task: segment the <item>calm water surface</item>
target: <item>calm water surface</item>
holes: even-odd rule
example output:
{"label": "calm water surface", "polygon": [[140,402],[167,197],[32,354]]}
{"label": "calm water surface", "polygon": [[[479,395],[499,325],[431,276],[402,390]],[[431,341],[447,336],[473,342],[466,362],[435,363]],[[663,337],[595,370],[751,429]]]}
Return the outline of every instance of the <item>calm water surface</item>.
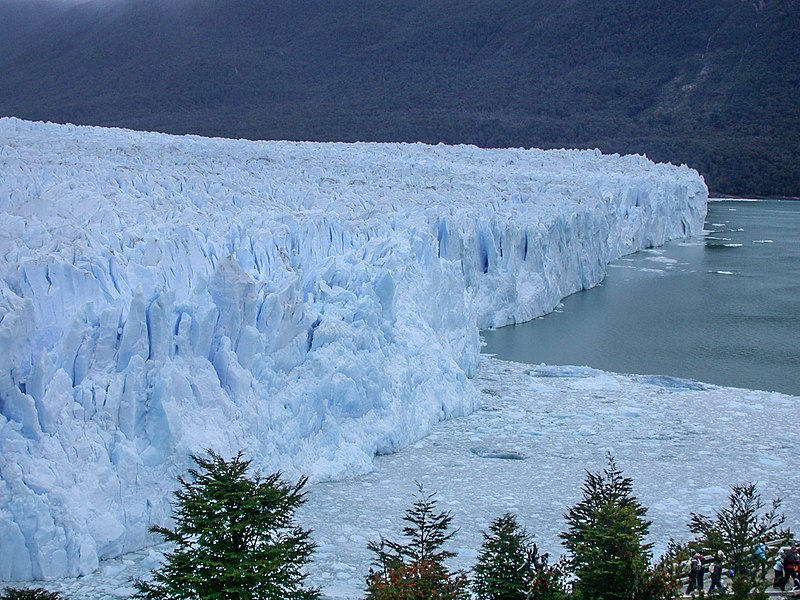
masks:
{"label": "calm water surface", "polygon": [[800,202],[784,201],[734,202],[710,202],[704,237],[638,253],[613,262],[602,285],[567,297],[558,311],[528,323],[482,332],[486,343],[484,351],[505,360],[533,363],[584,365],[614,372],[668,375],[730,386],[777,391],[800,396]]}

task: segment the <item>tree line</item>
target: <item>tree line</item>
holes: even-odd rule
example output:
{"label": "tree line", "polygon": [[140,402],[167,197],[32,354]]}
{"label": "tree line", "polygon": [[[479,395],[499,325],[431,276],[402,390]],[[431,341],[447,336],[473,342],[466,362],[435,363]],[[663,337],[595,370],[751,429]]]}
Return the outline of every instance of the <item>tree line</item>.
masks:
{"label": "tree line", "polygon": [[[447,562],[457,554],[445,548],[455,534],[450,511],[438,511],[436,496],[419,483],[415,501],[403,518],[403,541],[381,538],[368,544],[374,562],[364,577],[366,600],[648,600],[665,600],[681,596],[691,556],[699,553],[723,559],[730,588],[721,591],[735,600],[763,600],[767,598],[765,576],[779,549],[791,539],[791,532],[783,528],[780,499],[764,502],[754,483],[732,486],[727,505],[710,515],[690,514],[689,529],[695,537],[686,544],[670,540],[665,554],[654,562],[651,543],[646,541],[650,525],[646,509],[633,493],[633,479],[624,476],[611,455],[601,472],[586,471],[581,500],[565,512],[566,530],[559,535],[567,554],[553,561],[540,550],[514,514],[506,513],[491,521],[471,572],[448,569]],[[241,452],[229,460],[208,449],[208,457],[192,456],[195,466],[178,479],[172,527],[155,526],[151,529],[173,545],[149,578],[136,580],[134,598],[153,600],[309,600],[322,597],[319,589],[307,586],[305,569],[316,547],[309,530],[296,524],[293,513],[305,500],[305,477],[292,485],[277,472],[267,476],[249,473],[251,463]],[[60,594],[42,589],[6,588],[0,600],[61,600]]]}

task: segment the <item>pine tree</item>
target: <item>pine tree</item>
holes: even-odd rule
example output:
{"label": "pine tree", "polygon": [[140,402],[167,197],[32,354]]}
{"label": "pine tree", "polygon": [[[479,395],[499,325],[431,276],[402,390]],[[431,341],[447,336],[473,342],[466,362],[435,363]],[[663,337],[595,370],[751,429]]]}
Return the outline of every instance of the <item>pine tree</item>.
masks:
{"label": "pine tree", "polygon": [[239,452],[230,462],[208,449],[209,459],[192,456],[198,468],[189,470],[189,478],[179,477],[180,488],[175,493],[174,530],[163,527],[151,528],[176,546],[166,557],[165,565],[153,572],[152,581],[136,581],[137,598],[171,600],[185,599],[264,600],[305,600],[319,597],[318,590],[302,588],[306,576],[302,570],[316,546],[310,540],[310,532],[293,524],[293,513],[305,500],[305,477],[293,486],[282,481],[280,474],[248,477],[249,462]]}
{"label": "pine tree", "polygon": [[649,600],[669,600],[680,597],[685,584],[683,580],[685,563],[689,558],[690,553],[686,544],[676,542],[671,538],[667,544],[666,551],[656,563],[648,568],[640,585],[638,597]]}
{"label": "pine tree", "polygon": [[479,600],[525,600],[532,577],[533,566],[528,559],[529,541],[527,534],[519,525],[514,515],[506,513],[492,522],[489,527],[490,533],[483,532],[484,541],[478,556],[478,561],[473,569],[472,588],[475,595]]}
{"label": "pine tree", "polygon": [[580,599],[587,600],[638,600],[642,595],[651,557],[651,545],[644,542],[651,522],[644,519],[646,510],[632,493],[632,480],[623,476],[609,454],[607,467],[600,473],[588,472],[583,488],[583,500],[568,510],[566,517],[568,530],[560,535],[570,553],[570,565],[576,578],[573,588]]}
{"label": "pine tree", "polygon": [[368,547],[376,556],[375,563],[379,570],[371,570],[367,578],[367,598],[373,600],[458,600],[468,598],[466,576],[462,573],[450,573],[443,563],[448,559],[454,557],[456,553],[441,549],[458,531],[449,531],[452,520],[450,512],[435,513],[436,503],[435,494],[425,494],[422,484],[418,484],[419,497],[403,518],[408,524],[402,530],[409,542],[403,544],[387,540],[382,537],[379,543],[369,542]]}
{"label": "pine tree", "polygon": [[526,600],[564,600],[571,597],[567,591],[566,581],[567,563],[563,556],[558,562],[551,565],[547,563],[547,555],[538,556],[535,543],[532,554],[532,561],[534,565],[533,579],[530,583]]}
{"label": "pine tree", "polygon": [[716,554],[719,550],[723,553],[727,567],[734,572],[731,584],[734,600],[756,600],[766,598],[764,576],[774,560],[778,547],[789,540],[789,533],[781,527],[785,519],[778,511],[781,505],[781,499],[774,499],[768,509],[763,502],[755,484],[751,483],[744,485],[734,485],[729,496],[729,504],[710,517],[692,513],[689,528],[692,533],[698,536],[692,544],[703,553]]}

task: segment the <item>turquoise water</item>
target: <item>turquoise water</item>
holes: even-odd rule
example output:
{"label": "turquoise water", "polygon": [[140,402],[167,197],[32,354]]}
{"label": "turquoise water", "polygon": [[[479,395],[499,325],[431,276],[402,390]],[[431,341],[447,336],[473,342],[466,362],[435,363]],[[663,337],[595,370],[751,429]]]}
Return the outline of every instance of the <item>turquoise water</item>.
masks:
{"label": "turquoise water", "polygon": [[622,373],[661,374],[730,386],[777,391],[800,396],[800,202],[782,201],[735,202],[710,202],[704,237],[645,251],[618,260],[609,267],[607,279],[600,286],[569,296],[557,311],[528,323],[482,332],[486,343],[484,351],[505,360],[532,363],[583,365]]}

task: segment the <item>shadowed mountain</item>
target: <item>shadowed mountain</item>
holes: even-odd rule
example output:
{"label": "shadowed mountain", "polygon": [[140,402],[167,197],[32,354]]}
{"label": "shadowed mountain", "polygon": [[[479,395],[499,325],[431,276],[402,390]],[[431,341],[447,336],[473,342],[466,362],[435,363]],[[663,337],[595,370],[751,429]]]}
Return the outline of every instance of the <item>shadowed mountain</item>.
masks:
{"label": "shadowed mountain", "polygon": [[704,174],[714,194],[800,196],[800,2],[796,0],[699,0],[691,3],[674,0],[458,0],[109,0],[76,4],[0,0],[0,114],[24,118],[253,139],[408,141],[471,143],[483,146],[598,147],[604,151],[645,153],[656,160],[691,164]]}

